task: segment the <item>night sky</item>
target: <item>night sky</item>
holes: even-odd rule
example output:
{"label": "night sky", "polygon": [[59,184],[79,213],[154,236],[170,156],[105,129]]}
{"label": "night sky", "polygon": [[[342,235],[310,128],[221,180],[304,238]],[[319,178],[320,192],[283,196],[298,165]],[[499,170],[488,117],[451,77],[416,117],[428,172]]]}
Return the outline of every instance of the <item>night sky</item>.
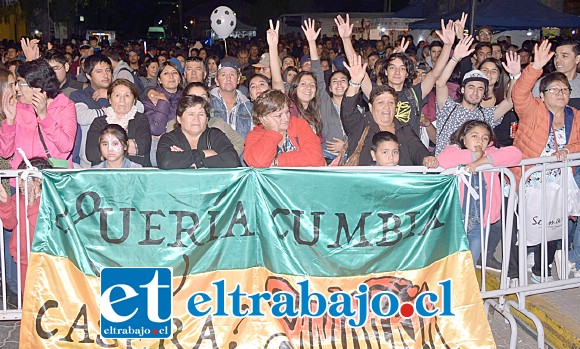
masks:
{"label": "night sky", "polygon": [[[146,32],[148,26],[155,25],[159,19],[164,18],[166,23],[173,22],[172,26],[176,31],[179,26],[177,13],[172,13],[177,9],[170,3],[177,3],[178,0],[137,0],[109,1],[107,6],[96,9],[92,2],[97,0],[89,0],[89,5],[85,9],[81,9],[79,14],[85,16],[85,29],[106,29],[115,30],[124,38],[141,38]],[[267,22],[267,18],[277,17],[280,13],[323,12],[383,12],[384,0],[295,0],[283,1],[261,0],[245,0],[251,7],[256,6],[264,12],[269,14],[266,18],[256,15],[247,20],[247,24],[262,27],[262,24]],[[402,9],[408,4],[410,0],[392,0],[391,7],[393,12]],[[209,0],[191,1],[183,0],[185,12],[189,7],[205,3]],[[264,6],[271,7],[265,10]],[[190,19],[183,18],[188,22]],[[285,6],[278,8],[274,6]]]}

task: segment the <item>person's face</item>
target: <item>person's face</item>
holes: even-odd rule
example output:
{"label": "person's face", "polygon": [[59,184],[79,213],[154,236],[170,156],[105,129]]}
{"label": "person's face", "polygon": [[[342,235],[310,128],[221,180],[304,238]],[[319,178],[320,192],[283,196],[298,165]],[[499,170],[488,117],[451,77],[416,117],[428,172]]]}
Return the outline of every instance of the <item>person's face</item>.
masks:
{"label": "person's face", "polygon": [[293,58],[291,57],[286,57],[283,59],[282,66],[282,71],[284,71],[287,67],[294,66],[295,66],[295,63]]}
{"label": "person's face", "polygon": [[40,91],[40,88],[35,88],[29,85],[25,79],[21,77],[16,78],[15,88],[16,96],[19,102],[26,104],[33,104],[33,96],[35,91]]}
{"label": "person's face", "polygon": [[311,69],[311,61],[306,61],[301,67],[301,71],[310,71]]}
{"label": "person's face", "polygon": [[501,60],[502,56],[502,50],[500,45],[492,45],[492,56],[494,59]]}
{"label": "person's face", "polygon": [[211,73],[215,73],[217,70],[217,64],[215,60],[211,59],[210,58],[207,62],[208,68]]}
{"label": "person's face", "polygon": [[322,44],[318,44],[317,47],[317,53],[319,57],[322,56],[323,45]]}
{"label": "person's face", "polygon": [[239,78],[239,75],[236,69],[228,67],[224,67],[217,74],[216,81],[219,88],[223,91],[228,92],[232,92],[236,90]]}
{"label": "person's face", "polygon": [[8,48],[6,57],[8,61],[9,60],[13,60],[16,59],[17,55],[17,53],[16,49],[12,48]]}
{"label": "person's face", "polygon": [[256,58],[258,55],[258,47],[256,46],[251,46],[249,51],[250,55],[252,58]]}
{"label": "person's face", "polygon": [[376,46],[377,51],[380,52],[384,51],[385,47],[385,45],[383,41],[377,41]]}
{"label": "person's face", "polygon": [[333,47],[332,41],[329,40],[325,42],[325,46],[327,50],[331,50]]}
{"label": "person's face", "polygon": [[303,55],[308,55],[309,53],[309,46],[307,45],[305,45],[302,47]]}
{"label": "person's face", "polygon": [[326,61],[321,61],[321,67],[323,71],[326,71],[330,69],[330,67],[329,62],[325,60]]}
{"label": "person's face", "polygon": [[208,101],[209,101],[209,97],[205,89],[201,87],[197,86],[193,86],[195,87],[190,88],[187,94],[187,95],[192,96],[197,96],[203,98]]}
{"label": "person's face", "polygon": [[337,57],[337,53],[333,50],[335,49],[331,49],[327,52],[329,53],[329,58],[331,59],[335,59]]}
{"label": "person's face", "polygon": [[466,86],[462,88],[463,96],[463,100],[470,105],[474,106],[478,106],[481,102],[484,96],[485,90],[485,83],[481,81],[471,81],[466,84]]}
{"label": "person's face", "polygon": [[53,60],[47,63],[51,66],[51,67],[55,73],[59,84],[62,84],[66,79],[66,74],[69,68],[68,63],[62,64],[56,61]]}
{"label": "person's face", "polygon": [[289,83],[291,83],[297,74],[297,72],[293,71],[288,71],[286,78],[286,82]]}
{"label": "person's face", "polygon": [[16,91],[15,87],[16,83],[16,79],[14,75],[13,74],[9,74],[7,78],[7,84],[6,88],[8,91],[7,93],[10,95],[16,95]]}
{"label": "person's face", "polygon": [[99,146],[102,155],[108,162],[115,162],[123,158],[127,148],[123,144],[116,136],[110,133],[102,135]]}
{"label": "person's face", "polygon": [[329,88],[334,98],[334,96],[338,97],[342,97],[348,87],[348,79],[346,75],[340,73],[336,73],[338,74],[333,75],[330,81],[330,83]]}
{"label": "person's face", "polygon": [[477,52],[476,57],[478,63],[480,63],[487,58],[490,58],[492,53],[491,49],[488,47],[481,47],[479,51]]}
{"label": "person's face", "polygon": [[435,63],[439,57],[442,51],[442,47],[436,46],[435,46],[430,49],[430,55],[433,63]]}
{"label": "person's face", "polygon": [[284,107],[271,113],[261,117],[260,116],[260,120],[262,124],[270,123],[274,123],[278,125],[278,131],[284,132],[288,130],[290,119],[290,111],[288,106],[284,104]]}
{"label": "person's face", "polygon": [[147,68],[147,77],[156,77],[158,72],[159,66],[160,65],[156,62],[151,62]]}
{"label": "person's face", "polygon": [[130,89],[126,86],[122,85],[118,85],[113,89],[109,99],[110,104],[117,115],[126,115],[131,109],[135,104],[136,100],[136,96],[133,95]]}
{"label": "person's face", "polygon": [[65,55],[68,65],[69,63],[69,68],[70,66],[73,62],[73,58],[72,54],[68,53],[65,53]]}
{"label": "person's face", "polygon": [[540,96],[546,105],[548,109],[552,111],[562,109],[569,103],[570,97],[571,92],[568,86],[564,83],[560,81],[554,81],[547,86],[545,91],[541,92]]}
{"label": "person's face", "polygon": [[175,93],[177,91],[180,81],[180,77],[179,73],[176,69],[171,66],[166,66],[159,76],[158,81],[161,86],[166,90],[171,93]]}
{"label": "person's face", "polygon": [[93,39],[91,39],[90,38],[89,43],[92,47],[96,47],[98,43],[97,40]]}
{"label": "person's face", "polygon": [[248,64],[249,54],[248,52],[240,52],[242,53],[238,53],[237,57],[240,63],[240,65],[246,65]]}
{"label": "person's face", "polygon": [[71,45],[67,45],[65,48],[65,52],[71,54],[71,56],[74,52],[74,50],[72,46]]}
{"label": "person's face", "polygon": [[465,135],[463,141],[466,149],[470,150],[474,152],[478,150],[485,150],[488,145],[490,140],[490,136],[489,132],[486,127],[480,126],[475,126],[468,131]]}
{"label": "person's face", "polygon": [[205,70],[201,61],[189,61],[185,63],[185,76],[187,83],[196,82],[203,82],[205,77]]}
{"label": "person's face", "polygon": [[401,59],[397,58],[387,63],[387,77],[389,84],[396,85],[403,85],[408,75],[407,69],[404,63]]}
{"label": "person's face", "polygon": [[529,52],[525,51],[522,51],[518,53],[520,60],[521,64],[525,64],[530,63],[530,56]]}
{"label": "person's face", "polygon": [[371,150],[371,157],[375,162],[377,166],[397,166],[399,161],[399,143],[392,141],[383,141],[378,144],[377,151]]}
{"label": "person's face", "polygon": [[137,64],[139,61],[139,56],[136,52],[132,51],[128,53],[128,55],[129,62],[132,64]]}
{"label": "person's face", "polygon": [[180,123],[182,131],[186,134],[196,137],[206,130],[208,118],[206,112],[201,104],[197,104],[193,106],[186,109],[181,116],[177,116],[177,121]]}
{"label": "person's face", "polygon": [[90,52],[92,48],[91,49],[87,48],[83,48],[79,49],[80,56],[83,57],[88,57],[90,54]]}
{"label": "person's face", "polygon": [[202,48],[199,52],[199,57],[205,60],[207,57],[207,52],[203,49]]}
{"label": "person's face", "polygon": [[180,62],[181,67],[184,68],[185,66],[185,58],[183,56],[179,56],[175,58]]}
{"label": "person's face", "polygon": [[252,79],[249,84],[249,89],[250,99],[253,101],[262,93],[268,90],[269,89],[269,85],[267,81],[262,78],[258,76]]}
{"label": "person's face", "polygon": [[263,75],[271,79],[271,71],[270,67],[261,67],[258,69],[258,73]]}
{"label": "person's face", "polygon": [[300,80],[296,88],[297,97],[300,102],[304,104],[308,104],[316,95],[316,81],[312,76],[308,75],[304,75]]}
{"label": "person's face", "polygon": [[416,72],[417,75],[413,83],[415,85],[423,81],[424,78],[426,77],[427,73],[424,69],[417,69]]}
{"label": "person's face", "polygon": [[111,66],[103,62],[99,62],[95,67],[88,78],[94,90],[100,89],[104,89],[108,88],[112,81],[112,71]]}
{"label": "person's face", "polygon": [[483,29],[479,31],[477,36],[477,40],[481,42],[491,42],[492,38],[492,32],[488,29]]}
{"label": "person's face", "polygon": [[483,64],[482,64],[480,68],[481,71],[488,77],[489,81],[489,85],[492,86],[497,82],[500,76],[500,72],[495,64],[491,62],[487,62]]}
{"label": "person's face", "polygon": [[393,123],[396,107],[396,99],[392,94],[388,93],[383,93],[375,98],[373,102],[369,107],[373,118],[378,125],[382,127],[390,127]]}
{"label": "person's face", "polygon": [[572,45],[564,45],[556,48],[555,52],[554,61],[555,67],[557,71],[566,74],[575,71],[577,66],[580,62],[580,55],[577,55],[574,53]]}
{"label": "person's face", "polygon": [[374,69],[375,65],[375,64],[379,58],[379,56],[373,55],[368,57],[368,66],[370,70]]}

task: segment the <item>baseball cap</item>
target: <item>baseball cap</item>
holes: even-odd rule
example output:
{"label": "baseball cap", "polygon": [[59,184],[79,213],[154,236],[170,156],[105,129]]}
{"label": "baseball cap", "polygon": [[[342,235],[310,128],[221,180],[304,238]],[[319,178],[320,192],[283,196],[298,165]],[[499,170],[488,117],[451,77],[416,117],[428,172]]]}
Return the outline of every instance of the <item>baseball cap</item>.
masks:
{"label": "baseball cap", "polygon": [[468,83],[472,81],[479,81],[483,82],[488,85],[489,81],[487,77],[484,73],[479,70],[472,70],[465,74],[465,75],[463,79],[462,84],[464,86]]}
{"label": "baseball cap", "polygon": [[91,45],[90,45],[88,40],[83,40],[79,48],[80,49],[86,49],[91,48]]}
{"label": "baseball cap", "polygon": [[218,68],[218,73],[221,69],[226,68],[232,68],[239,72],[239,63],[238,59],[231,57],[225,57],[220,63],[219,67]]}
{"label": "baseball cap", "polygon": [[253,63],[253,67],[260,68],[269,68],[270,66],[270,62],[269,53],[265,53],[263,54],[262,54],[258,63],[254,64]]}
{"label": "baseball cap", "polygon": [[300,62],[300,66],[302,66],[306,63],[311,61],[310,57],[309,55],[305,55],[301,57]]}
{"label": "baseball cap", "polygon": [[508,40],[506,36],[502,35],[503,36],[499,36],[497,39],[498,44],[500,42],[505,41],[507,42]]}

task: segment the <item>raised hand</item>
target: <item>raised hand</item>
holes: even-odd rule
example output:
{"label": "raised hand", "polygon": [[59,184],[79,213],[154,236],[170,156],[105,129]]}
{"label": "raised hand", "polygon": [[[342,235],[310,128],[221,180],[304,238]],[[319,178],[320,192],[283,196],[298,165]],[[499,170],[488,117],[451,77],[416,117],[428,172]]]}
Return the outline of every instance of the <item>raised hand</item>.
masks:
{"label": "raised hand", "polygon": [[6,116],[6,123],[11,126],[14,122],[16,117],[16,97],[14,93],[13,89],[7,88],[3,90],[2,103],[2,110]]}
{"label": "raised hand", "polygon": [[453,44],[455,39],[454,22],[450,19],[448,23],[447,26],[442,18],[441,20],[441,30],[436,31],[436,33],[440,38],[445,45],[451,45]]}
{"label": "raised hand", "polygon": [[345,61],[344,66],[348,71],[351,77],[351,82],[356,83],[361,83],[364,78],[366,73],[367,63],[362,64],[362,59],[360,55],[358,55],[349,58],[349,62],[353,62],[349,66]]}
{"label": "raised hand", "polygon": [[320,27],[317,31],[315,28],[315,21],[312,19],[308,18],[307,20],[304,20],[304,25],[301,27],[303,31],[308,42],[315,42],[319,35],[321,31]]}
{"label": "raised hand", "polygon": [[39,41],[38,39],[34,39],[22,38],[21,40],[21,44],[22,50],[26,58],[26,61],[31,61],[40,58],[39,46],[38,45]]}
{"label": "raised hand", "polygon": [[39,89],[35,89],[32,96],[32,104],[35,111],[39,119],[43,121],[46,116],[47,111],[48,99],[47,94]]}
{"label": "raised hand", "polygon": [[6,191],[3,185],[0,185],[0,202],[5,203],[8,201],[8,196]]}
{"label": "raised hand", "polygon": [[455,21],[454,24],[454,28],[455,34],[458,39],[462,39],[464,37],[464,33],[466,22],[468,16],[467,14],[462,12],[461,19]]}
{"label": "raised hand", "polygon": [[352,34],[353,24],[350,24],[349,18],[349,14],[346,14],[346,20],[344,19],[339,15],[334,20],[340,37],[343,38],[349,38]]}
{"label": "raised hand", "polygon": [[269,23],[270,28],[267,31],[266,35],[268,44],[270,48],[275,47],[277,50],[277,47],[279,39],[279,34],[278,36],[279,30],[279,21],[276,21],[276,26],[274,26],[272,21],[270,18]]}
{"label": "raised hand", "polygon": [[460,60],[470,55],[474,52],[474,49],[470,49],[474,39],[473,39],[471,35],[468,35],[459,41],[459,42],[456,46],[453,52],[453,57],[454,57]]}
{"label": "raised hand", "polygon": [[551,43],[547,40],[545,40],[539,45],[535,43],[534,50],[534,60],[532,64],[533,68],[539,70],[543,68],[551,59],[555,53],[550,51],[551,47]]}
{"label": "raised hand", "polygon": [[393,51],[393,53],[405,53],[405,52],[408,47],[410,43],[411,42],[405,41],[407,40],[403,37],[401,40],[401,42],[400,46],[396,47]]}
{"label": "raised hand", "polygon": [[507,53],[506,51],[506,63],[502,63],[502,65],[506,71],[506,72],[510,73],[508,74],[513,77],[519,75],[521,71],[521,66],[520,57],[516,52],[512,51],[508,51]]}

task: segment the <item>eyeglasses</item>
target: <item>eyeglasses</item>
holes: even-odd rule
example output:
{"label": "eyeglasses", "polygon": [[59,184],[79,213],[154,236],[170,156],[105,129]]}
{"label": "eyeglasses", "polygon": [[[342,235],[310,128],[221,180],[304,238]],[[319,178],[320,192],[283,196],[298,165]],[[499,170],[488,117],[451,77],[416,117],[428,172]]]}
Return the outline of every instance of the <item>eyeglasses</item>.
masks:
{"label": "eyeglasses", "polygon": [[26,81],[18,80],[17,83],[20,87],[29,86],[29,85]]}
{"label": "eyeglasses", "polygon": [[493,34],[489,31],[481,31],[477,34],[480,35],[491,35]]}
{"label": "eyeglasses", "polygon": [[56,72],[61,71],[64,67],[64,65],[59,65],[57,66],[51,66],[51,68],[54,69],[52,70]]}
{"label": "eyeglasses", "polygon": [[549,88],[544,90],[545,93],[546,91],[553,95],[558,95],[561,93],[564,95],[568,95],[571,93],[572,89],[568,88],[562,88],[564,89],[556,88]]}

